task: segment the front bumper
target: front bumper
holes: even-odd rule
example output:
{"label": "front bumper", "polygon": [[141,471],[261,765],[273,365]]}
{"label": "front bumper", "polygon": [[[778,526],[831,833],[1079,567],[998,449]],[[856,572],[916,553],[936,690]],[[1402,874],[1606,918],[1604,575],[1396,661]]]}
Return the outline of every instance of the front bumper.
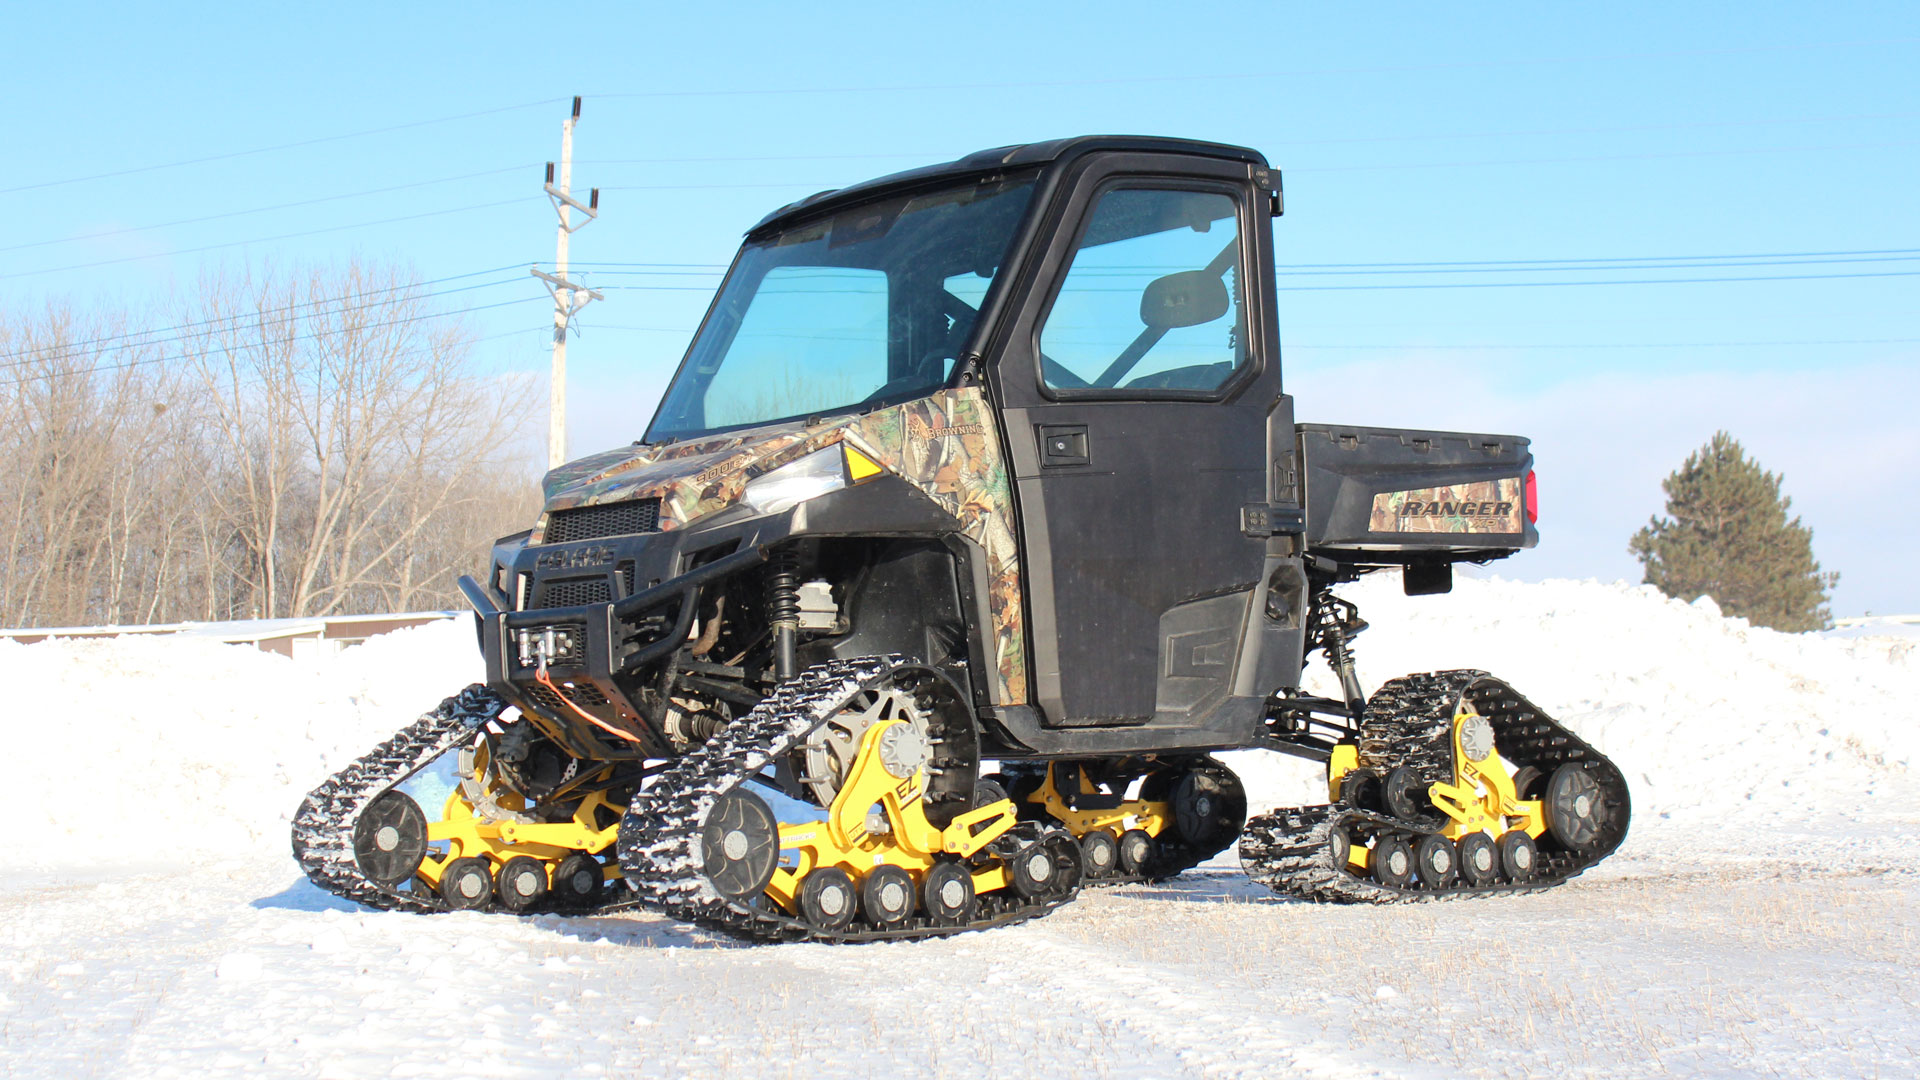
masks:
{"label": "front bumper", "polygon": [[[626,594],[608,602],[503,611],[504,592],[462,576],[459,585],[478,615],[488,685],[524,711],[542,717],[576,757],[607,757],[607,726],[632,734],[628,751],[651,758],[671,752],[647,699],[656,695],[662,661],[687,641],[705,586],[755,566],[766,558],[762,545],[750,543],[677,574],[632,591],[618,584],[633,566],[679,561],[679,543],[658,543],[670,534],[655,534],[593,545],[638,558],[605,560],[609,592]],[[527,581],[519,567],[562,549],[523,549],[511,566],[496,566],[496,582],[504,570],[514,574],[513,581]],[[522,596],[529,595],[529,585],[518,584]],[[532,588],[546,588],[534,578]]]}

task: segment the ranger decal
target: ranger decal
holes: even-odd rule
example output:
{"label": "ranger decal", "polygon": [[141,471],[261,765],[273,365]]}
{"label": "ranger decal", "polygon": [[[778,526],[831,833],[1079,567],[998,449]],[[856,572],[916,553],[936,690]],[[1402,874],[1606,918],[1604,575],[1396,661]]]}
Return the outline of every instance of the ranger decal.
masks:
{"label": "ranger decal", "polygon": [[1380,533],[1524,533],[1524,510],[1519,477],[1499,480],[1375,494],[1369,522],[1370,531]]}

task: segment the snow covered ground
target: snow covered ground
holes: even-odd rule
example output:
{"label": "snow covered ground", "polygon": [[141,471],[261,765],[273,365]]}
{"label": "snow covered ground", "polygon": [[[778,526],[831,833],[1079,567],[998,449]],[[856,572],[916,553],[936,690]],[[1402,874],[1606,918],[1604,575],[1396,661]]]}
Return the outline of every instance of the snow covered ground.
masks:
{"label": "snow covered ground", "polygon": [[[408,1076],[1129,1077],[1673,1075],[1920,1076],[1920,639],[1776,634],[1624,584],[1463,580],[1449,597],[1404,598],[1391,578],[1348,588],[1374,626],[1358,642],[1367,686],[1406,671],[1473,665],[1500,674],[1614,758],[1634,785],[1635,827],[1619,855],[1571,885],[1535,897],[1384,909],[1333,908],[1283,901],[1247,885],[1230,855],[1170,884],[1099,891],[1032,925],[940,941],[857,947],[738,947],[646,914],[585,919],[383,914],[359,910],[306,885],[287,853],[287,817],[307,788],[478,672],[470,628],[459,622],[394,634],[335,657],[298,661],[191,638],[0,645],[12,706],[0,724],[11,765],[0,791],[0,1074],[11,1076]],[[1234,755],[1260,806],[1317,799],[1313,768],[1271,755]]]}

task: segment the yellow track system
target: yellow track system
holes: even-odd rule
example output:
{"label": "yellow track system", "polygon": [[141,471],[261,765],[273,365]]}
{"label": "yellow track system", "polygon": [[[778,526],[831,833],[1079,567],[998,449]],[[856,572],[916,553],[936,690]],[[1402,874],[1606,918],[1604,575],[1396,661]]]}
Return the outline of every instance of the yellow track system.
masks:
{"label": "yellow track system", "polygon": [[[457,785],[445,801],[442,820],[428,823],[427,840],[447,844],[444,855],[429,849],[415,876],[436,890],[447,867],[454,859],[471,856],[486,858],[496,872],[510,859],[526,855],[541,861],[551,887],[558,862],[576,853],[597,855],[615,843],[622,806],[609,800],[605,791],[591,793],[581,800],[570,821],[552,823],[489,820],[478,812],[465,793],[463,785]],[[489,797],[502,809],[518,813],[527,809],[524,797],[501,784],[491,771],[484,748],[476,752],[472,782],[486,786]],[[621,877],[618,865],[611,862],[603,870],[603,880],[614,881]],[[602,815],[612,823],[599,826]]]}
{"label": "yellow track system", "polygon": [[[928,820],[923,809],[927,780],[924,768],[916,765],[901,777],[889,769],[880,751],[893,729],[912,730],[898,719],[873,723],[864,733],[853,762],[824,819],[779,827],[779,849],[793,854],[777,868],[765,892],[790,913],[797,913],[800,882],[817,867],[838,867],[857,882],[880,865],[904,868],[917,882],[942,854],[971,857],[1011,829],[1018,820],[1011,800],[1002,800],[962,813],[943,829]],[[970,871],[976,895],[1007,887],[1011,879],[1002,863]]]}
{"label": "yellow track system", "polygon": [[[1517,829],[1536,839],[1548,830],[1542,802],[1519,798],[1513,771],[1492,743],[1491,728],[1471,705],[1462,701],[1451,721],[1452,779],[1430,784],[1426,793],[1429,802],[1445,816],[1445,825],[1435,831],[1452,841],[1477,832],[1496,838]],[[1328,786],[1330,801],[1339,801],[1343,778],[1358,768],[1358,748],[1349,742],[1336,745],[1329,761]],[[1356,843],[1348,851],[1348,864],[1357,870],[1368,868],[1369,849]]]}

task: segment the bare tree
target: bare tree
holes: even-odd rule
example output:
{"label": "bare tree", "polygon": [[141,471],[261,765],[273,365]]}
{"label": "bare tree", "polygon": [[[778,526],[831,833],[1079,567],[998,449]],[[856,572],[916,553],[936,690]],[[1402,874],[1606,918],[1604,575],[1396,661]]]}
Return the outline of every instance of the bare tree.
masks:
{"label": "bare tree", "polygon": [[261,616],[317,615],[448,596],[446,576],[458,559],[471,558],[474,541],[446,536],[445,523],[499,495],[498,475],[527,476],[514,454],[529,399],[474,371],[469,338],[462,328],[436,319],[409,280],[396,272],[355,263],[338,272],[310,271],[297,277],[263,272],[212,278],[200,289],[213,318],[193,366],[212,409],[208,425],[225,459],[226,481],[215,494],[220,519],[231,528],[228,573],[248,596],[248,610]]}
{"label": "bare tree", "polygon": [[0,478],[0,512],[6,515],[0,602],[9,622],[81,622],[96,619],[138,619],[148,610],[180,535],[181,504],[167,488],[177,481],[167,423],[158,422],[179,383],[179,374],[159,363],[155,347],[127,344],[122,317],[85,318],[55,306],[31,318],[17,317],[0,321],[0,421],[0,445],[10,466]]}
{"label": "bare tree", "polygon": [[66,307],[0,319],[0,515],[0,619],[19,625],[318,615],[453,604],[452,575],[478,565],[491,537],[527,525],[537,509],[525,381],[478,371],[466,329],[434,313],[409,275],[355,263],[293,274],[254,270],[209,276],[179,310],[185,334],[128,335],[125,315],[79,316]]}

